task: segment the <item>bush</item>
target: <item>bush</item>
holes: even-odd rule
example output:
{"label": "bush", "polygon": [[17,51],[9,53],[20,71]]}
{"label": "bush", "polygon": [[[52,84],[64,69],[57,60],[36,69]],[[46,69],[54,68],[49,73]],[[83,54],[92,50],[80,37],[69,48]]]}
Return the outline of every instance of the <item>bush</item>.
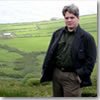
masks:
{"label": "bush", "polygon": [[18,70],[16,71],[20,70],[23,70],[25,68],[22,66],[19,67],[18,65],[17,67],[13,68],[13,70]]}
{"label": "bush", "polygon": [[40,84],[44,86],[46,85],[50,85],[52,83],[50,82],[44,82]]}
{"label": "bush", "polygon": [[24,79],[28,79],[36,77],[35,76],[35,75],[31,73],[30,73],[26,75],[25,75]]}
{"label": "bush", "polygon": [[26,75],[25,75],[24,79],[22,81],[25,85],[27,81],[28,80],[32,78],[35,78],[35,75],[31,73],[30,73]]}
{"label": "bush", "polygon": [[31,79],[27,80],[25,84],[29,86],[35,86],[33,85],[37,86],[40,85],[40,80],[39,80],[35,78],[29,78]]}

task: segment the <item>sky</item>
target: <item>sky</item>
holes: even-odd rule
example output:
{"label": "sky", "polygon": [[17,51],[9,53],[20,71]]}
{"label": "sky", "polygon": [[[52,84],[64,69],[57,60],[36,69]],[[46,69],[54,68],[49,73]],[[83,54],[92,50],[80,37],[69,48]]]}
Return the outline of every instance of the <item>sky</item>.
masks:
{"label": "sky", "polygon": [[49,20],[54,17],[59,18],[63,18],[62,11],[63,7],[66,5],[72,4],[72,3],[78,6],[80,11],[80,16],[83,15],[92,14],[96,14],[97,12],[97,1],[95,0],[40,0],[42,1],[36,0],[28,0],[30,1],[26,0],[22,0],[20,1],[14,0],[16,1],[12,0],[5,0],[3,1],[4,0],[0,1],[0,24],[8,23],[12,23],[27,22],[34,22],[38,21]]}

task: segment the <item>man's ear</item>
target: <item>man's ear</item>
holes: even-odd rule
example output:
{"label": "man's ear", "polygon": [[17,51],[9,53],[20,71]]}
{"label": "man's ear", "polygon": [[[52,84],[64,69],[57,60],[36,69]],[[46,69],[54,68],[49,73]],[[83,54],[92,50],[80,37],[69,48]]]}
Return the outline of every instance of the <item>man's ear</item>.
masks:
{"label": "man's ear", "polygon": [[79,15],[78,17],[77,17],[79,21],[80,19]]}

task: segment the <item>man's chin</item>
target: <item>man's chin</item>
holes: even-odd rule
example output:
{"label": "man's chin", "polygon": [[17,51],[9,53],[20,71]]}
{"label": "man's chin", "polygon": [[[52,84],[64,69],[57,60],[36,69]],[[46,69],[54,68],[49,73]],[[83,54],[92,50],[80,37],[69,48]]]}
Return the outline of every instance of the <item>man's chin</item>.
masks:
{"label": "man's chin", "polygon": [[73,32],[75,30],[72,30],[68,29],[69,32]]}
{"label": "man's chin", "polygon": [[68,27],[68,29],[71,33],[74,29],[73,27]]}
{"label": "man's chin", "polygon": [[75,27],[70,26],[67,28],[72,29]]}

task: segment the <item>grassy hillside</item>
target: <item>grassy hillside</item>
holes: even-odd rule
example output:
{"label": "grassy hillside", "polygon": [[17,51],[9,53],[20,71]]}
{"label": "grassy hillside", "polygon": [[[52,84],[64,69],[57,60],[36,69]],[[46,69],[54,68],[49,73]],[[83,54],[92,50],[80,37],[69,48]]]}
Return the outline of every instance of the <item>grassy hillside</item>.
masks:
{"label": "grassy hillside", "polygon": [[[38,97],[45,96],[52,96],[52,94],[51,83],[47,83],[47,85],[40,85],[39,82],[41,75],[42,64],[51,38],[53,32],[57,29],[61,27],[65,26],[64,20],[63,19],[59,19],[61,20],[49,21],[33,22],[29,23],[25,23],[5,24],[0,24],[0,85],[1,83],[0,90],[0,96],[40,96]],[[81,16],[80,19],[80,26],[90,33],[94,38],[96,42],[96,46],[97,44],[97,15],[89,15],[85,16]],[[92,74],[93,87],[82,89],[84,95],[85,97],[87,92],[91,93],[87,96],[91,95],[93,96],[97,94],[96,88],[97,84],[97,65],[95,65],[95,68]],[[7,36],[4,35],[4,33],[11,33],[11,35]],[[38,91],[33,93],[32,89],[36,89],[35,90]],[[48,90],[47,92],[42,90]],[[28,91],[26,90],[29,89]]]}

